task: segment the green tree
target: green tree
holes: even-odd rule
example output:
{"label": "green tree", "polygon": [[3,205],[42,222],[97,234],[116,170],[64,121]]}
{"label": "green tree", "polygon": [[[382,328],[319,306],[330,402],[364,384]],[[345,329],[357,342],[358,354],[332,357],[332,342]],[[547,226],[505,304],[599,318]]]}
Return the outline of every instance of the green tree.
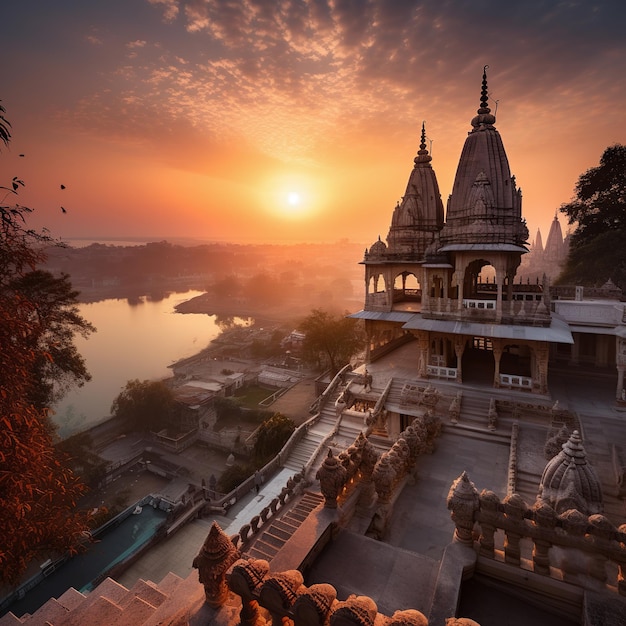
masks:
{"label": "green tree", "polygon": [[[90,521],[88,513],[76,512],[76,503],[86,489],[67,465],[63,454],[55,448],[47,409],[33,399],[34,386],[49,382],[43,378],[42,361],[46,360],[55,368],[55,341],[47,315],[43,311],[42,293],[15,288],[44,260],[43,248],[51,242],[49,235],[27,228],[27,216],[33,210],[7,200],[14,200],[24,183],[15,176],[8,185],[1,187],[5,194],[0,199],[0,535],[0,582],[12,584],[18,581],[32,559],[57,551],[76,550]],[[0,141],[6,146],[11,138],[10,125],[4,116],[5,110],[0,104]]]}
{"label": "green tree", "polygon": [[580,176],[575,188],[575,196],[571,202],[562,206],[560,210],[568,216],[569,224],[576,224],[576,229],[570,238],[570,249],[565,268],[558,280],[560,284],[573,283],[585,285],[601,285],[609,278],[623,289],[626,289],[626,146],[617,144],[607,148],[601,157],[599,166],[591,168]]}
{"label": "green tree", "polygon": [[164,382],[134,379],[129,381],[113,402],[111,408],[111,415],[123,420],[128,431],[158,431],[165,427],[169,424],[177,409],[174,396],[171,390]]}
{"label": "green tree", "polygon": [[33,304],[30,313],[31,330],[27,339],[37,356],[35,374],[30,392],[31,401],[40,409],[49,407],[65,395],[70,388],[82,385],[91,379],[84,360],[74,345],[75,335],[87,336],[96,329],[80,315],[77,305],[78,291],[73,290],[68,275],[54,276],[49,272],[41,270],[33,270],[9,282],[5,291],[11,291]]}
{"label": "green tree", "polygon": [[337,316],[320,309],[314,309],[299,325],[299,329],[306,334],[302,345],[303,357],[308,361],[320,367],[329,367],[333,376],[342,367],[350,361],[351,357],[363,348],[365,341],[362,328],[358,321],[344,316]]}
{"label": "green tree", "polygon": [[276,413],[271,417],[262,423],[257,432],[253,452],[254,459],[257,466],[262,466],[279,453],[295,429],[294,421],[280,413]]}

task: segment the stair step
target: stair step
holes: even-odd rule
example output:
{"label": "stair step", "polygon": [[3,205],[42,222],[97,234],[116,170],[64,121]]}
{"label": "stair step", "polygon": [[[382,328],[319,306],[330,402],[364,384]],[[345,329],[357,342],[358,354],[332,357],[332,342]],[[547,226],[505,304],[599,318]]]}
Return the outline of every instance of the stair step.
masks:
{"label": "stair step", "polygon": [[56,600],[69,611],[73,610],[82,603],[86,596],[72,587],[70,587]]}
{"label": "stair step", "polygon": [[259,550],[254,546],[247,551],[248,556],[259,559],[270,561],[274,555],[270,555],[266,554],[260,550]]}
{"label": "stair step", "polygon": [[259,550],[268,555],[273,557],[278,551],[282,545],[277,547],[266,542],[262,538],[258,538],[254,543],[254,546]]}
{"label": "stair step", "polygon": [[284,542],[285,542],[292,536],[293,532],[287,531],[278,527],[273,523],[264,533],[271,535]]}
{"label": "stair step", "polygon": [[308,517],[308,513],[303,511],[298,511],[297,507],[288,512],[282,517],[293,520],[300,523],[304,521]]}
{"label": "stair step", "polygon": [[168,573],[161,581],[157,586],[160,591],[167,596],[170,596],[182,581],[183,579],[177,575],[172,572],[168,572]]}
{"label": "stair step", "polygon": [[288,522],[282,517],[274,521],[273,525],[282,530],[292,535],[295,530],[297,530],[298,526]]}
{"label": "stair step", "polygon": [[26,620],[30,626],[46,626],[46,624],[55,624],[61,622],[68,614],[68,609],[61,604],[54,598],[50,598],[49,600],[33,613],[31,617]]}
{"label": "stair step", "polygon": [[74,611],[70,612],[64,621],[62,626],[84,626],[91,623],[96,624],[120,624],[121,620],[122,610],[116,603],[107,597],[104,597],[99,593],[98,588],[89,594],[84,602],[85,606],[79,606]]}
{"label": "stair step", "polygon": [[168,596],[156,588],[153,583],[149,583],[142,579],[139,579],[128,592],[127,596],[118,602],[119,606],[126,608],[132,602],[134,597],[138,597],[155,608],[161,605]]}
{"label": "stair step", "polygon": [[276,548],[281,548],[285,543],[288,538],[282,538],[276,535],[271,533],[271,529],[269,529],[263,533],[260,538],[263,542],[267,544]]}

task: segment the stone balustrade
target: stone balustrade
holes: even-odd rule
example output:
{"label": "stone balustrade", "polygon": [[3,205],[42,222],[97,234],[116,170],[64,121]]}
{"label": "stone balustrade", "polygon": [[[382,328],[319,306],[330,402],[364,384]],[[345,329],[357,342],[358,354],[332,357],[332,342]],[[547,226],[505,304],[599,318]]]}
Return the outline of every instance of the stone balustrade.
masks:
{"label": "stone balustrade", "polygon": [[259,514],[252,517],[250,521],[242,526],[237,533],[231,536],[230,540],[236,548],[243,551],[250,542],[259,532],[270,518],[274,517],[302,491],[304,480],[303,472],[301,471],[288,479],[287,483],[282,489],[278,496],[274,497],[267,506],[263,508]]}
{"label": "stone balustrade", "polygon": [[[371,597],[351,595],[344,601],[337,600],[337,591],[332,585],[323,583],[306,586],[300,571],[294,570],[272,573],[266,560],[240,559],[231,566],[226,576],[229,589],[241,598],[240,622],[241,626],[275,626],[290,624],[300,626],[428,626],[428,618],[421,612],[414,609],[397,610],[391,617],[380,613],[376,603]],[[448,626],[479,626],[476,622],[463,618],[451,618],[447,622]]]}
{"label": "stone balustrade", "polygon": [[[596,514],[588,516],[574,509],[558,514],[546,503],[537,503],[529,507],[518,494],[510,494],[502,500],[492,491],[483,490],[480,494],[465,472],[450,487],[447,504],[455,525],[455,541],[478,547],[480,555],[490,558],[503,558],[505,562],[514,566],[527,568],[539,574],[577,583],[583,586],[606,586],[617,591],[621,596],[626,596],[626,523],[616,528],[604,515]],[[495,548],[495,533],[502,530],[505,538],[502,553]],[[525,545],[533,550],[529,559],[522,558]]]}

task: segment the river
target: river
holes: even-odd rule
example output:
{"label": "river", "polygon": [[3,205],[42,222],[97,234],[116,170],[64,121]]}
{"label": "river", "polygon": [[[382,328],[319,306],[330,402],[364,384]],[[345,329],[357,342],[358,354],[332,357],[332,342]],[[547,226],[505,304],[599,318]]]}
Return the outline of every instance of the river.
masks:
{"label": "river", "polygon": [[167,366],[182,358],[190,356],[205,348],[220,332],[215,316],[200,314],[178,314],[173,307],[202,293],[197,290],[184,293],[177,293],[157,302],[142,299],[137,303],[130,304],[127,300],[111,299],[93,303],[79,305],[81,315],[98,329],[86,339],[78,336],[75,341],[78,350],[85,360],[93,379],[81,388],[72,391],[55,408],[54,422],[59,425],[59,436],[64,437],[95,424],[108,417],[113,400],[130,379],[148,380],[159,379],[172,375]]}

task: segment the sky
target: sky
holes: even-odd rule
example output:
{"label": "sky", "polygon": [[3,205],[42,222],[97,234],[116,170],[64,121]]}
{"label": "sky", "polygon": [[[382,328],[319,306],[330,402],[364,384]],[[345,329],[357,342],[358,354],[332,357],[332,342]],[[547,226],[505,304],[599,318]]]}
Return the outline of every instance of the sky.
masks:
{"label": "sky", "polygon": [[26,182],[18,201],[35,209],[30,223],[60,238],[146,238],[245,242],[353,241],[368,245],[387,234],[394,206],[404,193],[417,150],[423,120],[444,204],[450,192],[462,146],[479,103],[483,65],[487,65],[490,104],[514,174],[523,193],[523,212],[533,239],[539,227],[545,240],[556,210],[571,199],[579,175],[597,164],[606,146],[626,142],[626,4],[621,0],[473,0],[3,0],[0,30],[0,100],[12,125],[12,145],[0,155],[1,185],[17,176]]}

